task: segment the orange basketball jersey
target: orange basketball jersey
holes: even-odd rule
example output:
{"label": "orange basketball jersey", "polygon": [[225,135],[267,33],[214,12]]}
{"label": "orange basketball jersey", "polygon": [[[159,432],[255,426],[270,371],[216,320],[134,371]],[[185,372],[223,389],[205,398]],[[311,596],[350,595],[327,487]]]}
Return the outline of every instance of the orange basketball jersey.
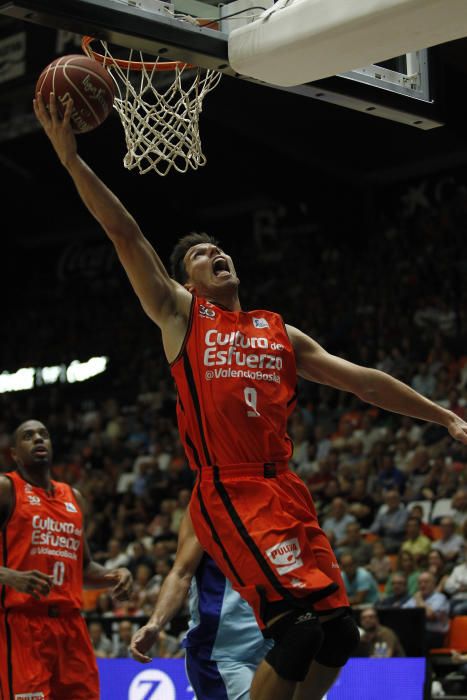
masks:
{"label": "orange basketball jersey", "polygon": [[296,370],[294,352],[281,316],[269,311],[228,311],[201,298],[193,297],[190,321],[184,346],[171,368],[178,390],[177,413],[180,433],[191,468],[198,468],[208,465],[222,466],[248,463],[285,462],[291,457],[292,443],[286,432],[288,418],[296,404]]}
{"label": "orange basketball jersey", "polygon": [[3,530],[0,540],[0,562],[2,566],[16,570],[27,571],[36,569],[53,576],[54,584],[48,596],[36,601],[30,595],[18,592],[7,586],[0,587],[1,607],[5,609],[24,607],[37,607],[42,604],[49,605],[57,604],[72,608],[81,608],[83,573],[83,520],[82,513],[70,486],[64,483],[52,481],[53,493],[48,492],[27,482],[16,472],[11,472],[5,475],[11,479],[14,490],[14,504],[12,513]]}

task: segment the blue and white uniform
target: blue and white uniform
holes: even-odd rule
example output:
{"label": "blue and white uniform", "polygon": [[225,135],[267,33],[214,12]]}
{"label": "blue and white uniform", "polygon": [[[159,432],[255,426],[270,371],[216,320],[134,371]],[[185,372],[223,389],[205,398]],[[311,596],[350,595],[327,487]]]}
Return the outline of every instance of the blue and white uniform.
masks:
{"label": "blue and white uniform", "polygon": [[231,585],[208,555],[204,554],[191,584],[189,600],[191,619],[183,645],[186,649],[186,669],[188,678],[198,700],[250,700],[249,690],[255,670],[273,644],[270,640],[265,640],[259,629],[251,607],[232,589]]}

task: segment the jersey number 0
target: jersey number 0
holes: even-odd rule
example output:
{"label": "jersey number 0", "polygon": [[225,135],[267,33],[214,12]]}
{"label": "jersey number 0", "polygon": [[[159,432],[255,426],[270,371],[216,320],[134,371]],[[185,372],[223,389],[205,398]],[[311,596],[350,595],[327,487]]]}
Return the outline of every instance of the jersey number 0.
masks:
{"label": "jersey number 0", "polygon": [[62,561],[58,561],[54,564],[52,576],[54,585],[60,586],[64,583],[65,573],[65,565]]}

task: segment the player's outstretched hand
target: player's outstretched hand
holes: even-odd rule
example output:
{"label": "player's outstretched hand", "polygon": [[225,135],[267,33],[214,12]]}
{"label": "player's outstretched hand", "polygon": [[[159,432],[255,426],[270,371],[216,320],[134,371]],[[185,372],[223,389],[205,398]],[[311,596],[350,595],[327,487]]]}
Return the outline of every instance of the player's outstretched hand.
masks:
{"label": "player's outstretched hand", "polygon": [[450,421],[447,427],[449,432],[452,437],[462,443],[467,445],[467,423],[457,415],[453,413]]}
{"label": "player's outstretched hand", "polygon": [[158,627],[150,624],[147,624],[141,628],[133,635],[130,646],[130,652],[132,657],[137,661],[144,663],[149,663],[152,659],[147,654],[148,652],[158,639],[161,633]]}
{"label": "player's outstretched hand", "polygon": [[118,601],[124,601],[129,599],[132,591],[133,583],[133,578],[131,573],[127,568],[121,567],[123,568],[118,568],[106,574],[104,578],[108,581],[110,586],[113,582],[115,584],[111,591],[112,597]]}
{"label": "player's outstretched hand", "polygon": [[30,594],[35,600],[40,600],[42,596],[47,596],[51,589],[53,584],[53,577],[37,570],[25,571],[15,571],[11,570],[8,574],[8,579],[4,583],[19,592]]}
{"label": "player's outstretched hand", "polygon": [[33,101],[33,105],[35,114],[51,142],[60,160],[65,167],[76,156],[77,150],[76,138],[74,134],[70,123],[73,106],[73,102],[71,98],[67,101],[63,119],[61,119],[58,113],[55,95],[51,93],[49,99],[49,107],[47,108],[41,95],[39,92]]}

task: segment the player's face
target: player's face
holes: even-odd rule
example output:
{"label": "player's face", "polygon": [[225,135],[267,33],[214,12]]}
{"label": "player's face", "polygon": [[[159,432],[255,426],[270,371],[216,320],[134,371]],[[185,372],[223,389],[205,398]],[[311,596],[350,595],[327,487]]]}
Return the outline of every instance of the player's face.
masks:
{"label": "player's face", "polygon": [[52,458],[52,446],[49,433],[46,427],[39,421],[32,420],[24,423],[18,428],[17,435],[16,444],[12,451],[12,455],[18,466],[31,467],[44,467],[50,465]]}
{"label": "player's face", "polygon": [[230,288],[235,291],[238,286],[239,282],[231,257],[227,255],[218,247],[210,243],[201,243],[190,248],[187,252],[184,259],[185,268],[188,276],[187,288],[192,288],[199,295],[211,294],[217,291],[225,292]]}

